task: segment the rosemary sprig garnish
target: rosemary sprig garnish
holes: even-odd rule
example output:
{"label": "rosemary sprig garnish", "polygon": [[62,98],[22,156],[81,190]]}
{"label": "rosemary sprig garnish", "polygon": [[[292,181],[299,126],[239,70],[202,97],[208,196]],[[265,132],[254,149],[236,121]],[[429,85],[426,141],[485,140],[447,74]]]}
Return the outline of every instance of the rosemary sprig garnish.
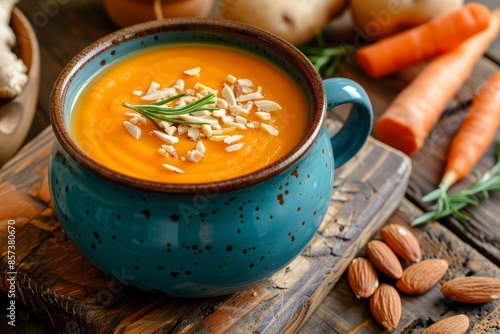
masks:
{"label": "rosemary sprig garnish", "polygon": [[339,66],[343,56],[354,51],[356,47],[345,44],[341,45],[331,44],[327,44],[324,40],[322,33],[318,32],[316,35],[316,41],[315,45],[302,46],[300,49],[312,63],[322,78],[327,78],[333,75]]}
{"label": "rosemary sprig garnish", "polygon": [[453,214],[464,220],[468,220],[470,218],[459,211],[469,205],[478,205],[480,198],[488,198],[490,191],[500,190],[500,144],[497,152],[498,158],[496,164],[490,169],[482,175],[479,171],[476,171],[476,180],[473,185],[466,189],[460,190],[452,194],[447,194],[449,186],[443,185],[427,194],[421,199],[425,202],[437,201],[432,210],[416,218],[412,223],[413,226],[422,225],[430,221],[439,219],[447,216]]}
{"label": "rosemary sprig garnish", "polygon": [[154,124],[160,131],[161,129],[160,125],[154,120],[165,121],[180,124],[209,124],[204,122],[200,122],[184,121],[176,117],[177,116],[183,115],[198,111],[207,110],[214,110],[219,109],[207,106],[215,103],[216,94],[209,94],[197,100],[182,106],[169,107],[167,104],[186,95],[185,93],[182,93],[150,104],[139,104],[135,105],[127,103],[123,103],[124,107],[131,109],[141,114]]}

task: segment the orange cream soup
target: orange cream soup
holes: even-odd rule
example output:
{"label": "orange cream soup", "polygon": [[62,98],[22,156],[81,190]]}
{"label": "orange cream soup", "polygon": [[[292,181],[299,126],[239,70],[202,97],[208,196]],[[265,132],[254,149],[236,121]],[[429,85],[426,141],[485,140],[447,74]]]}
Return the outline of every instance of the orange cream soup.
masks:
{"label": "orange cream soup", "polygon": [[[293,149],[304,135],[308,120],[306,103],[300,88],[286,73],[266,60],[231,48],[203,45],[180,44],[173,47],[152,48],[134,54],[106,68],[89,82],[80,94],[72,112],[71,131],[77,143],[91,156],[104,165],[120,173],[141,179],[166,183],[188,184],[221,181],[244,175],[260,169],[276,161]],[[237,143],[243,143],[243,148],[233,152],[226,152],[227,143],[201,138],[194,141],[188,140],[186,134],[178,135],[179,142],[172,145],[178,154],[177,159],[159,154],[158,150],[164,142],[150,131],[157,129],[149,122],[145,125],[138,124],[142,133],[140,139],[134,139],[122,123],[131,119],[124,113],[134,111],[121,106],[124,102],[134,104],[148,104],[155,101],[142,101],[140,96],[135,95],[133,91],[147,91],[153,80],[162,87],[173,87],[179,78],[185,81],[185,90],[193,87],[197,82],[217,90],[219,98],[228,73],[239,79],[243,78],[252,80],[255,89],[260,86],[265,99],[277,102],[283,108],[272,112],[272,121],[261,121],[255,116],[256,108],[255,104],[249,116],[245,116],[248,120],[268,123],[280,132],[276,137],[261,129],[234,130],[224,135],[244,135]],[[206,149],[203,159],[196,163],[184,159],[189,150],[194,150],[198,141],[202,141]],[[200,66],[201,70],[198,76],[187,75],[183,71]],[[185,173],[178,173],[164,168],[165,163],[180,168]]]}

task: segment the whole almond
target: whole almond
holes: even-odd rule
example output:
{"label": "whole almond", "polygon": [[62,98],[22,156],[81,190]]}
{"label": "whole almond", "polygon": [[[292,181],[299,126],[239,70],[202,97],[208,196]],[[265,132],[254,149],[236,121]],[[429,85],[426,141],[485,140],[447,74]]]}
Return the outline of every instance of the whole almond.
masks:
{"label": "whole almond", "polygon": [[402,258],[414,263],[419,262],[421,258],[421,250],[418,241],[413,233],[406,227],[402,225],[398,224],[388,224],[381,229],[381,235],[383,240],[396,254]]}
{"label": "whole almond", "polygon": [[397,279],[401,278],[403,271],[401,264],[395,253],[391,249],[388,245],[381,241],[377,240],[370,240],[366,245],[366,250],[367,254],[374,266],[378,269],[383,273],[392,278]]}
{"label": "whole almond", "polygon": [[447,261],[442,259],[427,259],[411,265],[404,270],[401,278],[396,283],[396,288],[405,293],[411,295],[416,295],[421,294],[429,290],[436,285],[446,272],[449,265]]}
{"label": "whole almond", "polygon": [[470,276],[466,277],[461,277],[453,279],[443,284],[441,288],[441,291],[445,297],[451,300],[464,303],[487,303],[500,298],[500,279],[498,278],[477,276]]}
{"label": "whole almond", "polygon": [[457,316],[452,316],[441,320],[435,323],[423,331],[421,334],[465,334],[469,326],[469,318],[465,315],[455,315]]}
{"label": "whole almond", "polygon": [[353,259],[348,268],[348,279],[351,287],[357,299],[367,298],[371,296],[377,288],[379,284],[378,276],[371,262],[367,258],[360,257]]}
{"label": "whole almond", "polygon": [[387,330],[394,331],[398,325],[401,317],[401,310],[402,310],[400,297],[396,289],[390,285],[382,283],[370,298],[370,310],[375,319]]}

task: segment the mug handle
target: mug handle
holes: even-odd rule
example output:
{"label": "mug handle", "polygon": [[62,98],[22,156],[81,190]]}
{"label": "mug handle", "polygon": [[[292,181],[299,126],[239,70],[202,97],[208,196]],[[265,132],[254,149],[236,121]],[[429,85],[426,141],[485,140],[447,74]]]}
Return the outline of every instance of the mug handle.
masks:
{"label": "mug handle", "polygon": [[348,161],[359,151],[366,141],[371,132],[373,124],[373,113],[371,103],[367,94],[363,88],[357,83],[347,78],[331,78],[323,81],[326,93],[327,113],[333,108],[340,105],[349,103],[353,104],[346,121],[342,126],[339,131],[330,138],[334,156],[334,168],[338,168]]}

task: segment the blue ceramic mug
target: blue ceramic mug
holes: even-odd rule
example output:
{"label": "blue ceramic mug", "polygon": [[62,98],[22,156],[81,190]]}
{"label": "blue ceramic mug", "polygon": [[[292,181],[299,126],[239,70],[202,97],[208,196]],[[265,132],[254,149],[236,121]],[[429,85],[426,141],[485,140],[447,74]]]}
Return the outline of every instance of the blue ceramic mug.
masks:
{"label": "blue ceramic mug", "polygon": [[[150,22],[123,29],[99,40],[82,51],[65,67],[54,87],[50,103],[51,119],[56,138],[50,160],[49,181],[57,215],[67,234],[84,255],[101,270],[118,279],[128,277],[127,285],[150,291],[160,291],[180,297],[205,297],[232,293],[271,276],[298,256],[315,235],[326,213],[333,190],[334,169],[351,159],[365,143],[372,126],[372,109],[366,93],[357,83],[341,77],[323,81],[307,58],[291,44],[267,32],[235,22],[194,18]],[[306,134],[294,149],[277,162],[250,174],[220,182],[178,185],[140,180],[116,172],[94,160],[81,149],[71,135],[69,123],[73,105],[83,84],[103,68],[131,52],[145,47],[176,43],[181,41],[204,41],[233,46],[262,55],[290,74],[301,88],[307,101],[309,118]],[[332,107],[348,103],[352,105],[349,117],[343,126],[331,139],[323,122]]]}

